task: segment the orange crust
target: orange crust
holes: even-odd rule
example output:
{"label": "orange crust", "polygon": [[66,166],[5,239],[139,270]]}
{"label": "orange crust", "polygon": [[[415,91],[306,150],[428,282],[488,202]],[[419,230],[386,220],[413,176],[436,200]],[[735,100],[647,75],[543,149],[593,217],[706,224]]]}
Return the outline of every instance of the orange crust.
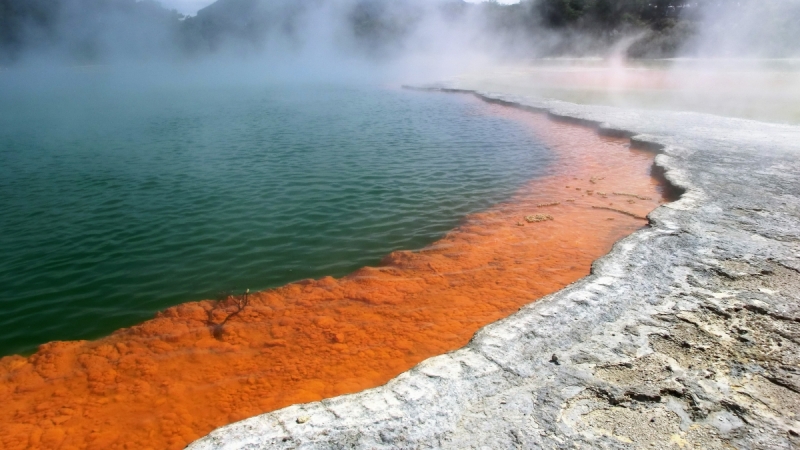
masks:
{"label": "orange crust", "polygon": [[[53,342],[43,345],[32,357],[11,356],[0,359],[0,420],[2,449],[179,449],[221,425],[297,403],[312,401],[378,386],[427,358],[464,346],[478,329],[587,275],[594,260],[607,253],[616,241],[647,224],[641,218],[663,201],[658,183],[650,176],[653,154],[629,149],[627,139],[602,137],[589,128],[552,121],[545,116],[487,104],[492,112],[525,123],[558,157],[549,176],[528,182],[510,201],[466,218],[462,225],[420,252],[398,251],[387,256],[380,267],[366,267],[341,279],[306,280],[250,295],[250,304],[229,320],[217,338],[208,323],[210,315],[217,324],[236,309],[234,299],[218,304],[211,301],[192,302],[169,308],[151,320],[95,341]],[[586,191],[627,192],[640,197],[591,195]],[[546,213],[554,219],[528,223],[524,217]]]}

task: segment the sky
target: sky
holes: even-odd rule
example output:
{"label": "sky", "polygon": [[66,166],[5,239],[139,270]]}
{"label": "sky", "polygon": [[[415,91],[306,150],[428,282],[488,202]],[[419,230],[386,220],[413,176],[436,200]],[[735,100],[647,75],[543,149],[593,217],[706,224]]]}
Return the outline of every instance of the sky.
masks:
{"label": "sky", "polygon": [[[167,9],[174,9],[183,14],[190,15],[194,15],[199,10],[211,4],[217,0],[159,0]],[[518,3],[520,0],[497,0],[498,3],[507,4]],[[488,0],[464,0],[471,3],[477,3]]]}
{"label": "sky", "polygon": [[183,14],[194,15],[198,10],[203,8],[214,2],[216,0],[161,0],[162,5],[169,9],[174,9]]}

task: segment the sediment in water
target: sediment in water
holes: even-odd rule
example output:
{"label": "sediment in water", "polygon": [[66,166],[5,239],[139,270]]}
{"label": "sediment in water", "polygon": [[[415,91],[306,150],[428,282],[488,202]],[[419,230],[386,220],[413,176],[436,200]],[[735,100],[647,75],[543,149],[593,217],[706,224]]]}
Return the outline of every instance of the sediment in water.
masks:
{"label": "sediment in water", "polygon": [[[496,113],[527,123],[559,157],[552,174],[528,183],[510,201],[467,218],[461,226],[424,250],[391,253],[379,267],[364,268],[342,279],[307,280],[251,295],[244,309],[235,299],[186,303],[166,310],[152,320],[96,341],[46,343],[31,357],[7,357],[0,360],[0,393],[3,448],[179,448],[221,425],[292,404],[312,401],[378,386],[429,357],[463,347],[478,329],[587,275],[594,260],[608,252],[614,242],[646,225],[643,217],[662,201],[659,183],[651,175],[653,153],[629,148],[627,138],[600,136],[595,129],[558,121],[497,105]],[[637,198],[615,198],[598,192],[634,192]],[[553,220],[527,221],[525,216],[548,215]]]}

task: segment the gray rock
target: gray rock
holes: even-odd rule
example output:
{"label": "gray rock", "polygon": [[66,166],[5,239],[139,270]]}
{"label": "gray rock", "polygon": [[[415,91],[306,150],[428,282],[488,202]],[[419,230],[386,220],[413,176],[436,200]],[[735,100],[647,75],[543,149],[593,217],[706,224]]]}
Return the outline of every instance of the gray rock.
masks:
{"label": "gray rock", "polygon": [[293,448],[666,448],[800,448],[800,127],[772,124],[693,113],[633,110],[583,105],[490,93],[477,93],[485,99],[548,112],[552,117],[595,125],[602,133],[629,136],[634,144],[658,152],[655,163],[672,185],[683,191],[681,198],[650,213],[650,226],[618,242],[610,253],[594,263],[591,275],[479,331],[465,348],[429,359],[379,388],[309,404],[297,405],[222,427],[189,446],[191,450]]}

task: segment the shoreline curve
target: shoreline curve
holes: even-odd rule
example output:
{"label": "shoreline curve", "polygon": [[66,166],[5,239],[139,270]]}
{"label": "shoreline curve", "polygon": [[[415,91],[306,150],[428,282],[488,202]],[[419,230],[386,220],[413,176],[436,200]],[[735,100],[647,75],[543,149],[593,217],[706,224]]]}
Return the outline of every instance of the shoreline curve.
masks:
{"label": "shoreline curve", "polygon": [[151,320],[96,341],[48,343],[30,358],[11,357],[0,360],[0,370],[7,383],[0,387],[0,397],[6,404],[3,421],[9,424],[9,432],[0,437],[0,446],[11,448],[52,448],[69,446],[110,449],[127,447],[178,448],[221,425],[293,404],[317,400],[381,385],[427,358],[463,347],[480,327],[512,314],[518,309],[587,275],[594,260],[608,252],[616,241],[645,225],[644,215],[659,204],[658,182],[651,177],[653,154],[627,148],[627,140],[598,136],[593,129],[555,122],[545,117],[490,104],[487,113],[504,115],[546,138],[560,162],[549,175],[532,179],[509,200],[467,217],[460,226],[420,252],[392,252],[380,267],[364,268],[340,279],[304,280],[278,288],[220,302],[203,301],[181,304],[164,311]]}
{"label": "shoreline curve", "polygon": [[610,253],[593,263],[592,274],[520,310],[516,314],[480,329],[465,348],[429,359],[378,388],[308,404],[297,405],[222,427],[187,447],[193,450],[248,448],[487,448],[644,447],[651,445],[680,448],[789,448],[800,445],[800,238],[800,162],[800,127],[772,124],[693,113],[628,110],[477,91],[452,84],[434,89],[470,92],[487,99],[540,110],[559,118],[593,124],[599,131],[629,136],[633,144],[660,151],[655,161],[665,179],[682,192],[679,200],[659,207],[648,215],[650,225],[616,243]]}

